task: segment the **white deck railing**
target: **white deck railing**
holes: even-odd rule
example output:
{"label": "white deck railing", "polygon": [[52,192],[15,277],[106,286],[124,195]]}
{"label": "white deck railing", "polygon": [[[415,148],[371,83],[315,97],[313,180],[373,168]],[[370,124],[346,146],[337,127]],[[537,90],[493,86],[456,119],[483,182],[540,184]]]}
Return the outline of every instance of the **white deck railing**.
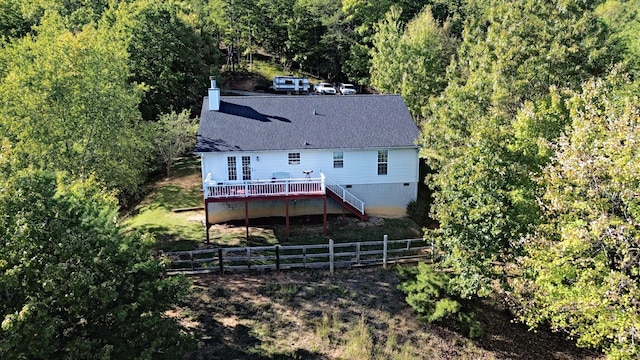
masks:
{"label": "white deck railing", "polygon": [[360,199],[356,197],[343,187],[332,181],[326,178],[326,187],[338,196],[345,202],[357,209],[361,214],[365,215],[365,209],[364,202],[360,200]]}
{"label": "white deck railing", "polygon": [[205,199],[212,198],[240,198],[251,197],[274,196],[309,195],[317,195],[324,194],[325,190],[325,179],[323,175],[321,178],[280,179],[268,180],[252,180],[240,182],[228,183],[205,182],[204,189]]}

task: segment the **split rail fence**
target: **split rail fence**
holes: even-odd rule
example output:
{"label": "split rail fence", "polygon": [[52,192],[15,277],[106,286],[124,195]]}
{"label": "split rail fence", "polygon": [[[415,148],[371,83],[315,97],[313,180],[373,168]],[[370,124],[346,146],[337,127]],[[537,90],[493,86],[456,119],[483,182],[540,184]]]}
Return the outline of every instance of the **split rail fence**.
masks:
{"label": "split rail fence", "polygon": [[307,268],[328,268],[332,272],[337,268],[347,268],[351,267],[381,265],[385,267],[389,264],[432,260],[433,244],[427,242],[423,239],[413,239],[391,240],[385,235],[382,241],[335,243],[331,238],[327,244],[243,247],[234,247],[163,253],[171,262],[171,267],[166,271],[168,275],[180,274],[191,275],[209,273],[221,273],[237,271],[258,270],[273,270],[278,271],[286,269]]}

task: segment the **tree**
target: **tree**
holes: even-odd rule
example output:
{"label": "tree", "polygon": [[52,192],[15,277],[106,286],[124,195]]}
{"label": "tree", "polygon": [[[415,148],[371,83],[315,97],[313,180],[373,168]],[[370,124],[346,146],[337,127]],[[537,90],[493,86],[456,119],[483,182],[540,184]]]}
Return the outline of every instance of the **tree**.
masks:
{"label": "tree", "polygon": [[540,181],[546,190],[543,197],[544,221],[533,234],[523,238],[528,254],[519,264],[522,276],[515,287],[520,306],[520,319],[532,327],[548,321],[554,329],[565,331],[582,346],[603,348],[612,359],[638,358],[640,347],[637,340],[640,329],[640,250],[640,150],[637,143],[640,138],[640,102],[637,97],[638,85],[625,89],[625,77],[616,72],[606,81],[590,81],[570,101],[572,125],[568,133],[559,139],[553,161],[546,167]]}
{"label": "tree", "polygon": [[97,182],[91,180],[70,182],[66,177],[49,172],[27,169],[0,177],[0,272],[0,357],[7,359],[27,358],[32,359],[93,359],[176,359],[189,348],[190,338],[166,312],[187,294],[188,285],[182,277],[161,278],[165,263],[151,256],[149,245],[151,238],[135,233],[126,233],[116,225],[117,209],[115,198],[101,190]]}
{"label": "tree", "polygon": [[371,65],[370,70],[372,86],[381,91],[387,93],[400,93],[402,78],[403,65],[398,63],[405,59],[400,59],[398,47],[402,37],[403,29],[403,25],[400,21],[400,17],[402,10],[398,7],[392,6],[385,16],[385,18],[376,24],[376,32],[373,38],[373,48],[371,52]]}
{"label": "tree", "polygon": [[195,111],[199,106],[206,85],[204,80],[218,71],[212,68],[213,63],[217,58],[206,58],[206,47],[211,45],[204,42],[204,38],[197,33],[193,25],[187,22],[179,7],[172,2],[140,1],[130,4],[122,3],[116,13],[116,19],[112,31],[117,35],[119,30],[121,39],[127,46],[129,70],[131,74],[129,82],[145,85],[145,93],[139,104],[143,119],[154,122],[160,114],[170,112],[177,109],[188,109]]}
{"label": "tree", "polygon": [[24,18],[24,16],[20,8],[20,1],[16,0],[0,0],[0,40],[4,39],[19,38],[28,33],[30,25],[28,20]]}
{"label": "tree", "polygon": [[615,0],[609,0],[604,2],[596,9],[596,14],[613,30],[612,40],[621,43],[624,49],[623,54],[623,59],[631,74],[637,78],[640,73],[640,33],[640,0],[634,0],[625,1]]}
{"label": "tree", "polygon": [[374,47],[372,51],[371,85],[379,91],[387,93],[400,93],[407,104],[415,119],[422,115],[422,108],[426,106],[429,98],[438,95],[443,91],[447,84],[445,75],[447,67],[456,49],[456,41],[454,36],[449,33],[450,27],[449,23],[444,23],[442,27],[438,25],[432,14],[432,9],[429,5],[403,28],[400,22],[401,10],[393,5],[385,20],[379,23],[376,33],[373,38]]}
{"label": "tree", "polygon": [[198,120],[190,118],[190,114],[188,110],[184,110],[180,113],[172,112],[168,114],[161,114],[155,126],[154,142],[159,156],[165,167],[168,177],[171,173],[172,165],[175,159],[180,156],[185,154],[188,150],[192,150],[195,145],[195,138],[198,126]]}
{"label": "tree", "polygon": [[140,87],[129,85],[126,49],[106,27],[87,26],[81,31],[73,33],[65,30],[63,19],[54,12],[46,16],[37,28],[37,36],[29,35],[7,46],[0,55],[0,99],[0,132],[12,145],[14,155],[22,167],[32,166],[42,169],[65,171],[77,178],[87,178],[94,175],[110,189],[134,191],[144,178],[151,149],[146,127],[140,121],[140,115],[137,108],[141,94]]}
{"label": "tree", "polygon": [[294,6],[293,16],[288,27],[288,39],[286,44],[289,51],[292,55],[292,60],[302,68],[315,74],[333,80],[343,79],[341,65],[346,57],[345,53],[348,48],[349,41],[344,29],[344,17],[340,9],[340,3],[326,0],[297,0]]}
{"label": "tree", "polygon": [[384,19],[392,6],[402,10],[398,16],[399,23],[405,24],[414,18],[427,6],[431,6],[434,17],[441,27],[446,21],[451,21],[455,24],[454,29],[459,29],[462,21],[459,13],[461,6],[459,0],[410,0],[394,1],[384,0],[380,1],[362,0],[344,0],[342,4],[342,11],[346,19],[347,26],[350,30],[350,41],[347,53],[348,57],[343,64],[344,72],[351,78],[357,79],[358,84],[369,85],[369,79],[371,63],[371,50],[373,46],[373,36],[377,32],[376,24]]}
{"label": "tree", "polygon": [[[426,236],[434,239],[444,254],[442,266],[449,267],[459,274],[450,283],[465,297],[488,293],[493,279],[500,279],[506,288],[506,267],[525,253],[520,238],[539,222],[540,210],[535,200],[540,189],[533,179],[539,172],[540,165],[548,161],[549,153],[542,144],[558,137],[569,116],[562,104],[565,90],[578,88],[583,80],[601,74],[617,60],[617,50],[608,43],[606,30],[594,16],[592,10],[595,2],[569,1],[560,6],[532,1],[488,1],[485,8],[469,17],[455,61],[448,69],[449,84],[441,96],[424,108],[426,121],[422,130],[423,152],[429,159],[429,164],[436,172],[426,180],[434,190],[433,216],[440,224],[439,229],[427,230]],[[528,141],[525,134],[532,134],[532,140]]]}

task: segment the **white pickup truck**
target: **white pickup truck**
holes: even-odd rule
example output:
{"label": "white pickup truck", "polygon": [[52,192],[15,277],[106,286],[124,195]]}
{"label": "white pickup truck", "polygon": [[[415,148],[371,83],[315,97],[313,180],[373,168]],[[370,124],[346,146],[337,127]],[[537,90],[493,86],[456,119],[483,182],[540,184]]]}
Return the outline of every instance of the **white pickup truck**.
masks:
{"label": "white pickup truck", "polygon": [[336,94],[336,91],[334,87],[329,83],[320,83],[315,86],[315,92],[321,94]]}
{"label": "white pickup truck", "polygon": [[339,86],[339,90],[340,94],[345,95],[352,95],[357,93],[356,89],[354,86],[354,85],[346,83],[340,83]]}

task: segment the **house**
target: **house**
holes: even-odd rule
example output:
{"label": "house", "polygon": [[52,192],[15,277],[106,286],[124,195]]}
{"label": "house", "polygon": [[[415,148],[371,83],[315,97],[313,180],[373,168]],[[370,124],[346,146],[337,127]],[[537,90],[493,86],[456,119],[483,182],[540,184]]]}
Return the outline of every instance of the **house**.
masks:
{"label": "house", "polygon": [[232,220],[238,220],[272,216],[281,216],[287,218],[287,230],[289,216],[324,214],[326,232],[326,214],[350,211],[365,220],[371,215],[383,217],[397,217],[405,215],[407,203],[417,198],[419,157],[416,142],[419,132],[402,98],[398,95],[357,95],[345,97],[303,96],[245,96],[221,97],[213,76],[208,97],[204,98],[195,151],[201,158],[207,233],[211,224]]}

